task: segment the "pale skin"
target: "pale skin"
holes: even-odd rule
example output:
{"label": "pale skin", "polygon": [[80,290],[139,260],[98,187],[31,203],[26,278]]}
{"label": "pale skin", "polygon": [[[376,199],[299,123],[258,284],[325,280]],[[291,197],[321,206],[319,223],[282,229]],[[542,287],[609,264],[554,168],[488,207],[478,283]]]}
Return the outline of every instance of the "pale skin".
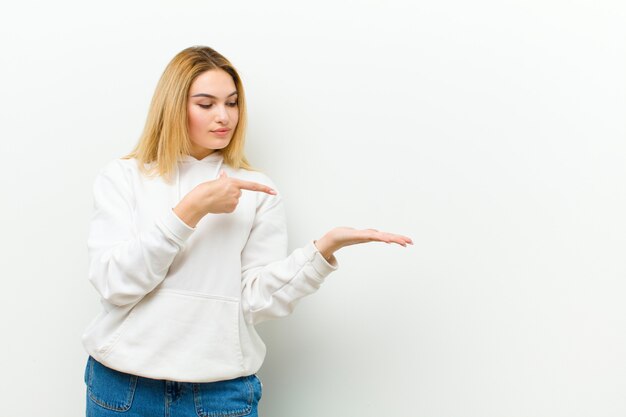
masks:
{"label": "pale skin", "polygon": [[[193,82],[190,88],[187,105],[188,115],[188,128],[191,141],[191,155],[197,159],[202,159],[217,150],[227,146],[237,125],[238,119],[237,97],[235,84],[231,76],[223,70],[216,69],[207,71],[199,75]],[[222,170],[217,179],[201,183],[189,192],[173,209],[179,218],[191,227],[195,227],[200,220],[209,213],[231,213],[236,209],[243,190],[266,193],[275,196],[276,191],[265,185],[230,177]],[[343,247],[370,242],[394,243],[404,247],[414,244],[410,238],[402,235],[370,229],[359,230],[349,227],[335,227],[315,241],[315,246],[326,260],[333,261],[334,253]]]}

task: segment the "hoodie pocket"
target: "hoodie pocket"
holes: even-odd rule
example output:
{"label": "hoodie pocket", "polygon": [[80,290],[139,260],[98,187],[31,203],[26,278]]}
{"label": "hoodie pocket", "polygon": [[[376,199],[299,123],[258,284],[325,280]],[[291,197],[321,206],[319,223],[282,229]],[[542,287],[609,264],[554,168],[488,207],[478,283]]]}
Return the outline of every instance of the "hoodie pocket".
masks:
{"label": "hoodie pocket", "polygon": [[132,373],[152,378],[162,379],[206,381],[210,379],[224,379],[238,377],[243,370],[243,361],[239,338],[239,301],[234,298],[208,295],[181,290],[160,289],[146,296],[132,310],[124,323],[124,328],[107,355],[107,360]]}

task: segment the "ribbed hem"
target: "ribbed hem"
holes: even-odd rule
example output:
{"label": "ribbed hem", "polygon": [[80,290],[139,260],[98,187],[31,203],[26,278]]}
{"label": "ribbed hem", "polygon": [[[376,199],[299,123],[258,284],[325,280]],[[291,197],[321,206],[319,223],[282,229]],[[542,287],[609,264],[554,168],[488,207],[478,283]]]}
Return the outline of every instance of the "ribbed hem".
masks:
{"label": "ribbed hem", "polygon": [[334,271],[338,268],[338,264],[336,259],[333,254],[330,262],[327,261],[315,245],[313,241],[311,241],[302,248],[304,254],[318,274],[320,275],[320,278],[324,278]]}
{"label": "ribbed hem", "polygon": [[184,222],[174,213],[173,209],[169,209],[165,214],[157,223],[162,231],[169,237],[182,246],[195,230]]}

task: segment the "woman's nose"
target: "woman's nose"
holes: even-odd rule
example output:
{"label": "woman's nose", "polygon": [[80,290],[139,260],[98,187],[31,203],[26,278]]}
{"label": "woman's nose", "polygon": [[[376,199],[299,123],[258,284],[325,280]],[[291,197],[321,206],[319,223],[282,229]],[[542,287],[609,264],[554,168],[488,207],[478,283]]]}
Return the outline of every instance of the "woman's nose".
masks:
{"label": "woman's nose", "polygon": [[226,107],[224,106],[217,106],[217,112],[216,117],[217,121],[223,123],[227,123],[229,119],[228,113]]}

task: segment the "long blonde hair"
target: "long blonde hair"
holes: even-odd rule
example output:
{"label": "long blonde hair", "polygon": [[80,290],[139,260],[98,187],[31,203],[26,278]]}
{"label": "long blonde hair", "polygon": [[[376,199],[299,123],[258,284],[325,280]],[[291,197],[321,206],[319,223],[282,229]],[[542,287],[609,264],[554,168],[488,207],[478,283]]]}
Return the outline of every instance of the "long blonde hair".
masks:
{"label": "long blonde hair", "polygon": [[159,175],[170,181],[179,157],[190,153],[190,140],[187,121],[187,104],[190,87],[196,77],[208,70],[220,69],[228,73],[233,78],[238,94],[238,108],[239,114],[238,123],[229,144],[221,150],[225,163],[235,168],[252,169],[244,154],[244,145],[247,122],[246,104],[243,86],[239,75],[233,65],[223,56],[211,48],[204,46],[192,46],[178,53],[166,67],[157,85],[150,106],[145,126],[138,142],[132,152],[122,158],[125,159],[136,158],[142,172],[148,176]]}

